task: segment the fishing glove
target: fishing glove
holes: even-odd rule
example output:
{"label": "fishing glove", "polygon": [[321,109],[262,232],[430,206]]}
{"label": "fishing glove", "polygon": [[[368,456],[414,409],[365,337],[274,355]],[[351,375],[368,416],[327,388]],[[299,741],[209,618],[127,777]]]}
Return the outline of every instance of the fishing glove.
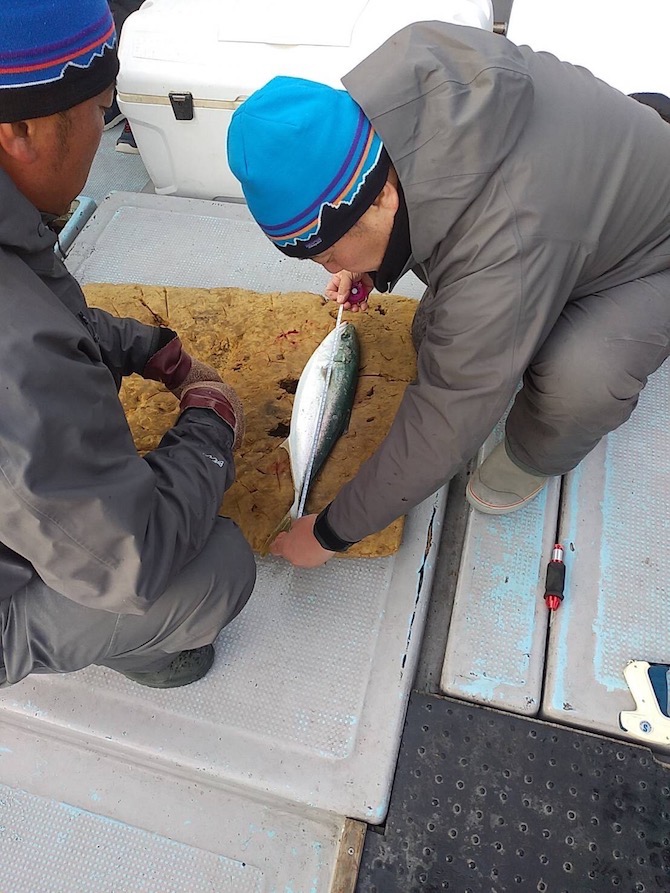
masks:
{"label": "fishing glove", "polygon": [[181,413],[190,408],[206,408],[211,409],[225,422],[230,426],[234,435],[233,449],[237,448],[243,441],[245,424],[242,404],[234,389],[219,380],[206,380],[195,382],[181,387],[180,407]]}
{"label": "fishing glove", "polygon": [[221,381],[220,377],[214,368],[192,357],[184,350],[179,336],[169,328],[161,328],[159,338],[159,349],[151,356],[141,375],[146,379],[161,381],[180,400],[184,388],[194,383],[204,381]]}

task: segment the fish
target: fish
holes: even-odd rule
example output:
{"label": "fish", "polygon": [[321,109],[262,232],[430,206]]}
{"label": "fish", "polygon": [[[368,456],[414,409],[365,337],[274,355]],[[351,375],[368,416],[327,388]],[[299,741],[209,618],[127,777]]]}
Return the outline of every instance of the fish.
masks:
{"label": "fish", "polygon": [[[289,436],[284,445],[289,454],[295,493],[295,498],[288,515],[293,519],[297,519],[301,495],[306,486],[307,491],[339,438],[347,429],[353,405],[358,377],[360,354],[359,342],[355,325],[346,321],[328,334],[309,359],[299,379],[293,405]],[[326,396],[322,419],[315,450],[314,443],[317,434],[318,418],[331,357],[332,361],[332,371]],[[309,462],[314,450],[314,460],[310,471]]]}
{"label": "fish", "polygon": [[[261,553],[266,554],[272,541],[279,532],[289,529],[291,522],[298,517],[303,490],[307,492],[338,439],[347,429],[355,397],[360,361],[360,348],[357,330],[351,322],[345,322],[333,329],[318,346],[303,369],[295,393],[288,439],[281,445],[288,451],[294,488],[294,503],[270,537]],[[321,425],[317,433],[319,415],[331,359],[332,371],[326,394]],[[309,465],[313,452],[314,456],[311,469]]]}

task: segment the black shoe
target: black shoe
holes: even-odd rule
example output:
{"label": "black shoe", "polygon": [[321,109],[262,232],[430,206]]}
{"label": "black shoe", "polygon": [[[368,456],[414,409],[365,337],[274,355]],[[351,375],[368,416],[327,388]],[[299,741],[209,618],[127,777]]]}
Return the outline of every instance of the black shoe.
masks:
{"label": "black shoe", "polygon": [[117,102],[116,95],[111,105],[104,113],[104,131],[108,130],[120,123],[125,119],[125,115],[121,112]]}
{"label": "black shoe", "polygon": [[180,652],[167,667],[159,671],[147,672],[134,672],[118,671],[131,680],[148,687],[164,689],[185,686],[204,677],[212,665],[215,653],[213,645],[207,645],[200,648]]}
{"label": "black shoe", "polygon": [[116,143],[115,150],[127,154],[139,154],[139,151],[129,123],[126,121],[123,129]]}

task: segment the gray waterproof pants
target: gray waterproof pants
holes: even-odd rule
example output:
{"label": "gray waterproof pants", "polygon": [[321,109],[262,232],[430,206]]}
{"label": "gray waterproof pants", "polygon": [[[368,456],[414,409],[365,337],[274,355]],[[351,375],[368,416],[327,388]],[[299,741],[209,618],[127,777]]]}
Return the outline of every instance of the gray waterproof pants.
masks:
{"label": "gray waterproof pants", "polygon": [[523,469],[542,475],[560,475],[574,468],[596,445],[604,435],[620,426],[629,418],[650,375],[663,363],[670,353],[670,269],[650,276],[570,302],[565,307],[554,328],[525,373],[523,387],[517,395],[506,424],[507,447],[511,456]]}
{"label": "gray waterproof pants", "polygon": [[164,668],[178,652],[212,643],[220,632],[244,607],[254,586],[256,571],[253,553],[237,526],[229,519],[219,518],[202,552],[186,566],[144,615],[115,614],[79,605],[39,582],[0,604],[0,631],[2,638],[0,653],[0,686],[17,682],[30,673],[60,673],[73,671],[95,664],[119,670],[152,671]]}

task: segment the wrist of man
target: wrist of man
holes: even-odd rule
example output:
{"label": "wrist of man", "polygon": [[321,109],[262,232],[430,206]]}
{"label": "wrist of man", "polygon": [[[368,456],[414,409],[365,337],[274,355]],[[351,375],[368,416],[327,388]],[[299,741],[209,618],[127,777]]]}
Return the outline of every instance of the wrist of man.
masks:
{"label": "wrist of man", "polygon": [[313,532],[314,536],[322,547],[328,551],[341,552],[347,551],[355,542],[342,539],[333,529],[328,520],[328,513],[331,503],[320,512],[314,524]]}
{"label": "wrist of man", "polygon": [[208,409],[214,411],[222,421],[229,425],[234,435],[236,434],[237,424],[236,416],[231,403],[221,392],[214,388],[205,386],[193,386],[181,397],[180,408],[182,412],[190,408]]}
{"label": "wrist of man", "polygon": [[170,329],[162,328],[159,334],[159,347],[146,364],[141,375],[146,379],[160,381],[170,390],[180,387],[190,372],[192,364],[192,359],[189,354],[184,351],[181,340],[177,334]]}

